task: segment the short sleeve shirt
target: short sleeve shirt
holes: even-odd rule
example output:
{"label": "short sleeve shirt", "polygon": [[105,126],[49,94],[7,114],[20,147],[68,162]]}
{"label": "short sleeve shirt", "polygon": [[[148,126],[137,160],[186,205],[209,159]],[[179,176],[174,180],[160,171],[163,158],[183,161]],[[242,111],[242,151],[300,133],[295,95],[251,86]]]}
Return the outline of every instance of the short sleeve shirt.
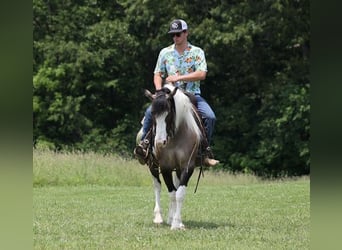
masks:
{"label": "short sleeve shirt", "polygon": [[[207,72],[207,65],[204,52],[201,48],[192,45],[188,42],[188,47],[181,56],[175,48],[174,44],[161,50],[158,57],[157,63],[155,68],[154,73],[161,73],[162,78],[165,78],[170,75],[185,75],[197,71],[203,71]],[[191,93],[196,94],[200,94],[200,80],[196,81],[186,81],[188,82],[180,81],[175,83],[175,85]]]}

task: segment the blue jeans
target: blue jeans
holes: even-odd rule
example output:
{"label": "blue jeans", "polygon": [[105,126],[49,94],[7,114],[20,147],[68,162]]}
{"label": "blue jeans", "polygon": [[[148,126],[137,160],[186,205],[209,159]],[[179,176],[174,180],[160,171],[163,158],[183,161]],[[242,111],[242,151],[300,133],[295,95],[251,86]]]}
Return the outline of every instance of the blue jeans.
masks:
{"label": "blue jeans", "polygon": [[[207,102],[200,95],[196,94],[195,96],[197,101],[197,107],[199,114],[203,121],[208,142],[209,146],[211,144],[216,118],[215,114]],[[152,120],[151,105],[146,109],[145,114],[145,118],[143,124],[143,133],[141,138],[144,139],[146,135],[152,126],[153,122]]]}

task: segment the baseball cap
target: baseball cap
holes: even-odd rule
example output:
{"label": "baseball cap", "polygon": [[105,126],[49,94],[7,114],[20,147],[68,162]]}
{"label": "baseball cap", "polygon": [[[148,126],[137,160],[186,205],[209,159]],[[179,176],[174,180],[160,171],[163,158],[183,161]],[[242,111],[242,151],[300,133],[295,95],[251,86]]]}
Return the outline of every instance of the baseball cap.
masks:
{"label": "baseball cap", "polygon": [[187,23],[184,20],[180,19],[175,19],[177,20],[173,20],[170,25],[170,29],[168,33],[178,33],[188,29]]}

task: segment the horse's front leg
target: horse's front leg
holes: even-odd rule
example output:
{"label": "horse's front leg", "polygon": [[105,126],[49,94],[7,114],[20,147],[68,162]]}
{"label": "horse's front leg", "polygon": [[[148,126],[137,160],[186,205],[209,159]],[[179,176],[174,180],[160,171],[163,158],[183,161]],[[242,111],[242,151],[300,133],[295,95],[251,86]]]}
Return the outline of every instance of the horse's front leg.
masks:
{"label": "horse's front leg", "polygon": [[160,200],[161,188],[161,182],[159,176],[159,171],[158,166],[157,166],[152,162],[153,163],[149,165],[149,168],[153,178],[154,191],[155,197],[154,217],[153,222],[156,224],[162,224],[163,222],[162,216],[161,213],[161,204]]}
{"label": "horse's front leg", "polygon": [[176,209],[176,191],[172,191],[170,192],[169,193],[170,201],[169,205],[169,209],[168,216],[167,224],[171,225],[172,224]]}
{"label": "horse's front leg", "polygon": [[182,207],[186,192],[186,188],[189,180],[194,170],[194,166],[187,168],[183,168],[182,172],[178,174],[180,178],[179,179],[179,186],[176,191],[175,196],[176,203],[175,210],[172,222],[171,227],[172,230],[177,229],[184,229],[185,227],[183,223],[182,222],[181,213]]}
{"label": "horse's front leg", "polygon": [[173,179],[172,170],[171,170],[167,168],[162,169],[162,174],[169,193],[170,200],[169,207],[169,211],[167,223],[170,225],[172,224],[176,208],[176,190],[177,190],[173,182]]}
{"label": "horse's front leg", "polygon": [[161,211],[161,204],[160,199],[161,189],[161,185],[160,180],[154,177],[153,176],[154,187],[155,199],[154,216],[153,222],[156,224],[162,224],[163,222]]}
{"label": "horse's front leg", "polygon": [[183,203],[185,196],[186,191],[186,187],[185,185],[180,185],[175,193],[175,209],[173,218],[171,226],[171,230],[179,229],[183,229],[185,228],[181,218],[181,211]]}
{"label": "horse's front leg", "polygon": [[[168,217],[167,224],[171,225],[173,221],[174,216],[176,211],[176,205],[177,207],[176,200],[176,191],[174,190],[171,192],[169,192],[170,201],[169,208],[169,212]],[[180,181],[177,175],[173,175],[173,183],[175,188],[177,189],[179,187]]]}

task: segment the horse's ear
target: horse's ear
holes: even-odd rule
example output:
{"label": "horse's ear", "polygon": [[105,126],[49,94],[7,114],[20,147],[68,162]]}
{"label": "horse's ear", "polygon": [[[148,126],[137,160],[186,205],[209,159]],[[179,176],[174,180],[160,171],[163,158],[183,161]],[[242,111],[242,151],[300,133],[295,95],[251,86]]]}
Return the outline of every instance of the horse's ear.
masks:
{"label": "horse's ear", "polygon": [[145,89],[144,93],[146,97],[150,99],[152,101],[154,99],[153,95],[149,90]]}

